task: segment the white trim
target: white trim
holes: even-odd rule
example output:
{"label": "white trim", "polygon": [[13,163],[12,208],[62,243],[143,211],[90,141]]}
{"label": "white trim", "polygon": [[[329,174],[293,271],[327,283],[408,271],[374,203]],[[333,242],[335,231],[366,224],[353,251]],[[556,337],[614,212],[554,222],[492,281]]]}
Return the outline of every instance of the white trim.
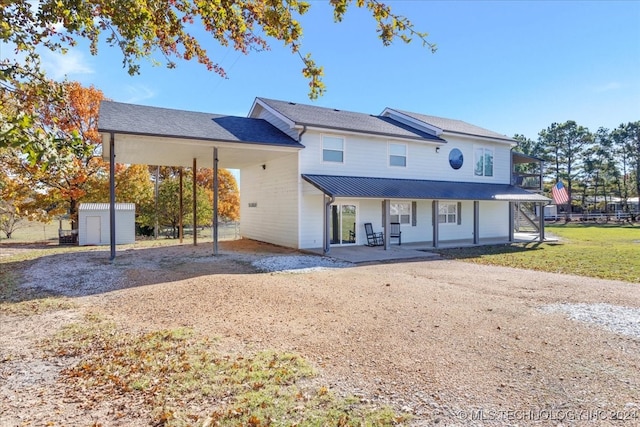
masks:
{"label": "white trim", "polygon": [[296,123],[281,113],[277,110],[271,107],[262,101],[258,98],[256,98],[249,112],[248,116],[250,119],[253,115],[256,105],[260,105],[260,106],[274,115],[280,119],[284,122],[291,128],[295,127]]}
{"label": "white trim", "polygon": [[[409,141],[427,144],[437,146],[442,146],[448,143],[445,141],[432,141],[419,136],[413,137],[409,137],[395,136],[383,133],[374,133],[362,131],[352,131],[338,128],[311,126],[306,125],[307,131],[315,131],[325,133],[333,133],[341,135],[353,135],[361,137],[365,136],[368,138],[377,138],[387,140],[396,140],[400,142],[405,142]],[[295,128],[302,129],[304,125],[297,125]]]}
{"label": "white trim", "polygon": [[[438,211],[436,219],[437,223],[441,226],[458,225],[458,216],[461,214],[458,211],[458,202],[445,202],[441,201],[438,205]],[[440,211],[443,207],[447,207],[447,212],[444,216],[448,218],[448,215],[450,215],[448,208],[450,206],[454,206],[455,210],[455,220],[452,222],[447,221],[443,222],[439,222]]]}

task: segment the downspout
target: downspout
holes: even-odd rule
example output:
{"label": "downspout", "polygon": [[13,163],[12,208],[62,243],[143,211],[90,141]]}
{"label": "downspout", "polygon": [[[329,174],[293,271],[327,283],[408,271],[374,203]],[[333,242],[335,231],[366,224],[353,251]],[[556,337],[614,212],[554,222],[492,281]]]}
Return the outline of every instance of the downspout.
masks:
{"label": "downspout", "polygon": [[329,226],[331,205],[335,202],[335,196],[328,195],[328,199],[325,203],[324,226],[323,251],[323,255],[328,255],[330,251],[330,233]]}
{"label": "downspout", "polygon": [[306,132],[307,130],[307,126],[305,125],[303,125],[303,129],[301,133],[299,134],[298,138],[298,142],[301,143],[302,137]]}

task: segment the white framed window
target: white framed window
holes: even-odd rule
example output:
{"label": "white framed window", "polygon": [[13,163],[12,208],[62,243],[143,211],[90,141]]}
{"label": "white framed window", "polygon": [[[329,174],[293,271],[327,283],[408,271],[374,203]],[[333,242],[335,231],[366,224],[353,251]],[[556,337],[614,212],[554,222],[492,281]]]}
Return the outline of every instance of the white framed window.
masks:
{"label": "white framed window", "polygon": [[494,153],[493,149],[484,147],[474,147],[474,175],[479,176],[492,177],[493,175]]}
{"label": "white framed window", "polygon": [[388,143],[389,161],[389,166],[400,167],[406,167],[407,163],[407,144]]}
{"label": "white framed window", "polygon": [[459,216],[458,207],[458,203],[440,203],[438,209],[439,209],[438,216],[438,224],[458,224],[458,214]]}
{"label": "white framed window", "polygon": [[322,138],[323,162],[344,163],[344,138],[340,137],[328,136],[323,136]]}
{"label": "white framed window", "polygon": [[392,202],[390,205],[390,222],[394,223],[407,224],[411,224],[411,208],[412,204],[409,202]]}

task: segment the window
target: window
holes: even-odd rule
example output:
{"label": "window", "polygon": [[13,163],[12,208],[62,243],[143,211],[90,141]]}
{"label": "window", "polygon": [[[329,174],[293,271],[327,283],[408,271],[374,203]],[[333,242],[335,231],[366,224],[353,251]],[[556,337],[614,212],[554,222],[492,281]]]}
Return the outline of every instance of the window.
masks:
{"label": "window", "polygon": [[399,144],[389,143],[389,166],[406,167],[407,157],[407,148],[406,144]]}
{"label": "window", "polygon": [[402,224],[411,224],[411,202],[400,202],[398,203],[390,203],[390,222],[394,222]]}
{"label": "window", "polygon": [[458,224],[458,203],[440,203],[439,206],[438,219],[438,223],[443,224]]}
{"label": "window", "polygon": [[475,160],[474,158],[475,165],[474,172],[475,176],[485,176],[489,177],[493,176],[493,149],[485,148],[481,147],[477,147],[474,151]]}
{"label": "window", "polygon": [[335,137],[323,136],[322,142],[323,146],[323,161],[327,162],[344,163],[344,139],[340,137]]}

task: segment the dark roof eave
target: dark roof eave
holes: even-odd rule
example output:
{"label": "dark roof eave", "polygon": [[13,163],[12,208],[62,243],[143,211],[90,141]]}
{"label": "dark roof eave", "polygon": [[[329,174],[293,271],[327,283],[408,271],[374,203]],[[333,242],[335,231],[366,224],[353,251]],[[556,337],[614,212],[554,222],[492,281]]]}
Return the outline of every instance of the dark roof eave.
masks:
{"label": "dark roof eave", "polygon": [[135,132],[118,130],[111,130],[102,128],[98,128],[98,133],[110,133],[127,135],[155,137],[161,138],[178,139],[195,140],[211,142],[219,142],[236,144],[264,145],[295,148],[300,149],[304,148],[304,146],[298,142],[291,143],[261,142],[258,141],[254,142],[235,140],[227,140],[219,138],[207,138],[188,136],[181,135],[159,134],[139,132]]}

